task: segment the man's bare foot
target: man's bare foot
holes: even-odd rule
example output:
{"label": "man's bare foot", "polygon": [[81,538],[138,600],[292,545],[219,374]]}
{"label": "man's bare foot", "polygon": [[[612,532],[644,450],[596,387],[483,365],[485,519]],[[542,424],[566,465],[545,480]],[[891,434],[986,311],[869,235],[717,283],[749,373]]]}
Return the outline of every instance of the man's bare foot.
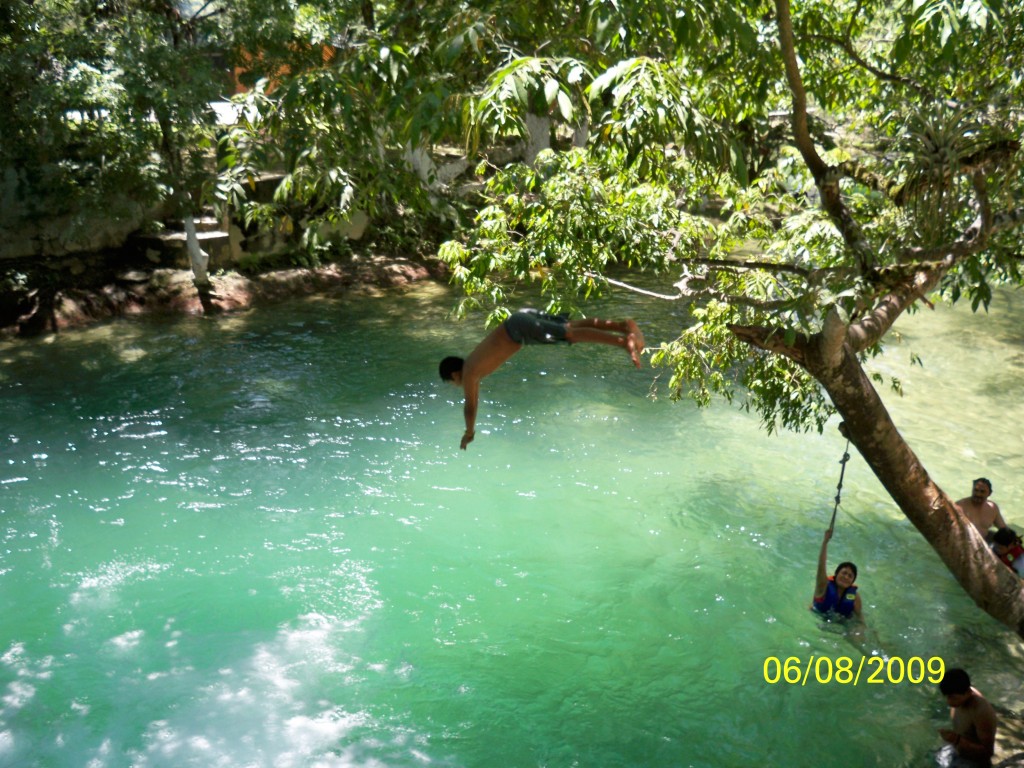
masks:
{"label": "man's bare foot", "polygon": [[639,355],[645,348],[645,340],[642,332],[636,322],[631,319],[625,320],[630,335],[634,336],[635,341],[636,351]]}
{"label": "man's bare foot", "polygon": [[[640,369],[641,365],[639,356],[639,352],[642,351],[642,346],[638,349],[636,334],[631,333],[626,336],[626,349],[636,367]],[[642,342],[642,336],[640,340]]]}

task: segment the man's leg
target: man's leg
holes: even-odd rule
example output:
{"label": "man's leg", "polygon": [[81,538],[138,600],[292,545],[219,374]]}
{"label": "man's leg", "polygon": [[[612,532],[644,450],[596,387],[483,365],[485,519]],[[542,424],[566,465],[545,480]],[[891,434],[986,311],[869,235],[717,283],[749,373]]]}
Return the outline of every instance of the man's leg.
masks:
{"label": "man's leg", "polygon": [[565,339],[571,343],[599,343],[619,347],[625,349],[636,366],[640,368],[639,354],[644,350],[644,340],[639,328],[633,320],[617,321],[606,320],[599,318],[589,318],[585,319],[569,321]]}

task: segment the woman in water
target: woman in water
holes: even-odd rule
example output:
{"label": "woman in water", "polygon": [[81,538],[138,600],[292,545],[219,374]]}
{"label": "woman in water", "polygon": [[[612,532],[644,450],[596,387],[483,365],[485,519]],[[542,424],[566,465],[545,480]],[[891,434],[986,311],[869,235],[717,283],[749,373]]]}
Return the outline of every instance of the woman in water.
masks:
{"label": "woman in water", "polygon": [[852,562],[841,562],[832,576],[828,576],[826,567],[827,555],[827,545],[832,536],[832,528],[825,531],[818,560],[815,591],[811,608],[818,613],[826,616],[835,614],[844,619],[854,614],[858,619],[862,619],[861,600],[855,581],[857,574],[857,567]]}

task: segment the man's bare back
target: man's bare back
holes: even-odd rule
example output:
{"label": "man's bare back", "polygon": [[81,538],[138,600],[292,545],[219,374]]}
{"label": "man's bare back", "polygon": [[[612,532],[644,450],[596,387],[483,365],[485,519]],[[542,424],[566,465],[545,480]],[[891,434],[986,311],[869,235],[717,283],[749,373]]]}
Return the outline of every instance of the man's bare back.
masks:
{"label": "man's bare back", "polygon": [[510,337],[502,324],[489,333],[474,349],[465,360],[461,375],[463,384],[469,381],[479,381],[492,373],[505,362],[521,349],[523,345],[513,341]]}

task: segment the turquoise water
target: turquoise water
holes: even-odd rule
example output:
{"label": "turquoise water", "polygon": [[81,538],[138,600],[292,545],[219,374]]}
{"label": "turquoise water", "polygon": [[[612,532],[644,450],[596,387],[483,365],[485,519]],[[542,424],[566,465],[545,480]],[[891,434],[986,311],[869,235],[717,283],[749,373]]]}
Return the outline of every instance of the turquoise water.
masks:
{"label": "turquoise water", "polygon": [[[932,684],[767,684],[766,658],[863,658],[855,643],[807,612],[820,536],[830,517],[844,443],[837,433],[767,437],[752,417],[723,406],[705,412],[667,401],[664,371],[634,369],[620,350],[588,346],[525,350],[485,382],[476,442],[461,453],[461,400],[435,373],[439,357],[469,349],[483,332],[479,323],[446,320],[452,297],[440,288],[424,285],[402,296],[292,302],[228,317],[128,320],[40,341],[0,347],[0,766],[459,766],[926,766],[947,713]],[[955,497],[968,494],[973,476],[988,475],[1007,519],[1024,524],[1024,341],[1022,296],[1007,292],[988,318],[940,308],[901,322],[905,342],[874,367],[904,380],[905,398],[888,397],[894,417],[935,478]],[[940,657],[966,668],[1003,712],[1014,711],[1024,666],[1015,637],[974,607],[854,454],[848,466],[831,561],[856,560],[869,630],[863,647],[893,657]],[[598,308],[603,316],[634,314],[655,344],[679,326],[681,308],[622,299]],[[924,356],[925,368],[908,365],[910,349]]]}

